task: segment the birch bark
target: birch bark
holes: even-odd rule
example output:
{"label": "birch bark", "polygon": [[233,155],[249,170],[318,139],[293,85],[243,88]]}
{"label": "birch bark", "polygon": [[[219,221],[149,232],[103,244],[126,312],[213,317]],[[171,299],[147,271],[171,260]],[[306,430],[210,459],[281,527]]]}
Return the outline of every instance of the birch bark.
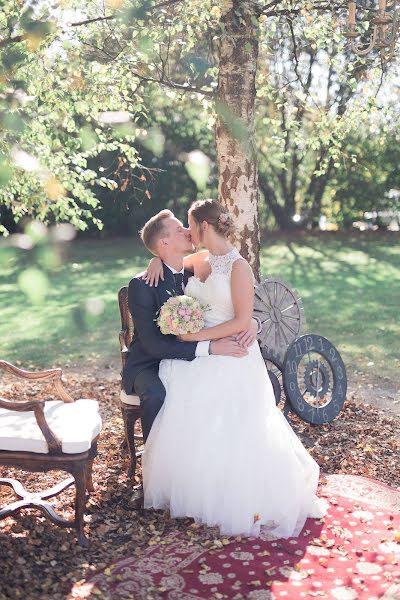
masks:
{"label": "birch bark", "polygon": [[258,24],[253,2],[249,0],[222,0],[221,39],[219,53],[219,69],[217,109],[218,115],[215,132],[217,158],[219,173],[219,201],[226,206],[234,218],[238,234],[235,242],[242,255],[250,263],[257,281],[260,276],[260,247],[258,217],[258,180],[254,125],[255,81],[258,53]]}

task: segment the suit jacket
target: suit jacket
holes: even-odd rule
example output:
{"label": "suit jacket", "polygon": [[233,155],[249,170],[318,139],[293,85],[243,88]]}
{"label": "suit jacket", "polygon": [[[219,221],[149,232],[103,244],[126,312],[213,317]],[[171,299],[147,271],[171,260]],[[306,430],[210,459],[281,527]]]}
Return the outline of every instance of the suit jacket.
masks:
{"label": "suit jacket", "polygon": [[[129,283],[128,296],[128,302],[134,325],[134,336],[131,344],[122,375],[122,384],[126,393],[132,393],[135,378],[143,369],[153,366],[158,366],[161,359],[173,359],[194,360],[196,351],[197,342],[181,342],[173,335],[163,335],[156,323],[159,309],[171,296],[171,292],[174,293],[175,285],[174,277],[170,269],[164,265],[164,281],[160,280],[157,287],[151,287],[141,279],[142,273],[133,278]],[[183,280],[185,285],[192,273],[185,270]]]}

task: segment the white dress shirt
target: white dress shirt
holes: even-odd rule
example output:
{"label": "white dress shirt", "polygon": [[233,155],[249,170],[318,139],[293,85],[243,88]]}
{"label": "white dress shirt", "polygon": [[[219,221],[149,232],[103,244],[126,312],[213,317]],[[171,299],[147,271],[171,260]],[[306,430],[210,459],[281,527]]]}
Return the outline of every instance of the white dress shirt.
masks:
{"label": "white dress shirt", "polygon": [[[209,353],[210,341],[201,341],[197,343],[196,349],[195,353],[196,357],[207,356],[209,356]],[[167,268],[174,274],[181,273],[183,276],[184,272],[184,267],[182,267],[182,269],[178,271],[171,266],[166,263],[164,263]]]}

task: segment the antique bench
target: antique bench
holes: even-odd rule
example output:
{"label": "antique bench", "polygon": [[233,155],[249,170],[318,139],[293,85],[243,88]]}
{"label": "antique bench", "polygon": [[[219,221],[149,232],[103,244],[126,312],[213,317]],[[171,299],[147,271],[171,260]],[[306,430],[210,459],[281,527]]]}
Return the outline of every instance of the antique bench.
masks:
{"label": "antique bench", "polygon": [[[74,400],[65,390],[61,382],[62,373],[61,369],[33,372],[20,369],[8,362],[0,360],[0,368],[26,380],[38,383],[51,383],[56,393],[61,400],[16,402],[0,399],[0,465],[30,472],[44,472],[52,470],[65,471],[73,476],[45,491],[32,493],[25,490],[18,480],[7,478],[0,478],[0,484],[11,487],[18,500],[0,509],[0,520],[26,508],[37,508],[56,525],[77,529],[78,544],[88,546],[88,540],[84,533],[84,516],[86,493],[93,491],[92,472],[92,465],[97,452],[97,442],[102,426],[97,401],[89,399]],[[75,508],[75,517],[71,520],[60,517],[46,500],[59,494],[74,483],[76,487]]]}

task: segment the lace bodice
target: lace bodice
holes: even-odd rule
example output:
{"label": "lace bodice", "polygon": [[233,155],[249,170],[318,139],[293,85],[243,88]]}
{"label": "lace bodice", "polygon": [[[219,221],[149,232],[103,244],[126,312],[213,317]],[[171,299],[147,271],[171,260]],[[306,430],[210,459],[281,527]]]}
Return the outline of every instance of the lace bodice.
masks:
{"label": "lace bodice", "polygon": [[197,277],[191,277],[185,289],[185,293],[208,305],[209,309],[206,313],[205,326],[209,327],[226,321],[234,318],[234,310],[232,302],[231,289],[231,273],[234,262],[239,259],[244,260],[237,249],[233,248],[231,251],[224,255],[209,255],[209,262],[211,269],[211,273],[204,282],[200,281]]}
{"label": "lace bodice", "polygon": [[232,250],[226,254],[222,255],[215,255],[209,254],[209,263],[213,274],[217,274],[226,275],[230,277],[233,264],[237,259],[242,259],[242,258],[239,252],[236,248],[232,248]]}

